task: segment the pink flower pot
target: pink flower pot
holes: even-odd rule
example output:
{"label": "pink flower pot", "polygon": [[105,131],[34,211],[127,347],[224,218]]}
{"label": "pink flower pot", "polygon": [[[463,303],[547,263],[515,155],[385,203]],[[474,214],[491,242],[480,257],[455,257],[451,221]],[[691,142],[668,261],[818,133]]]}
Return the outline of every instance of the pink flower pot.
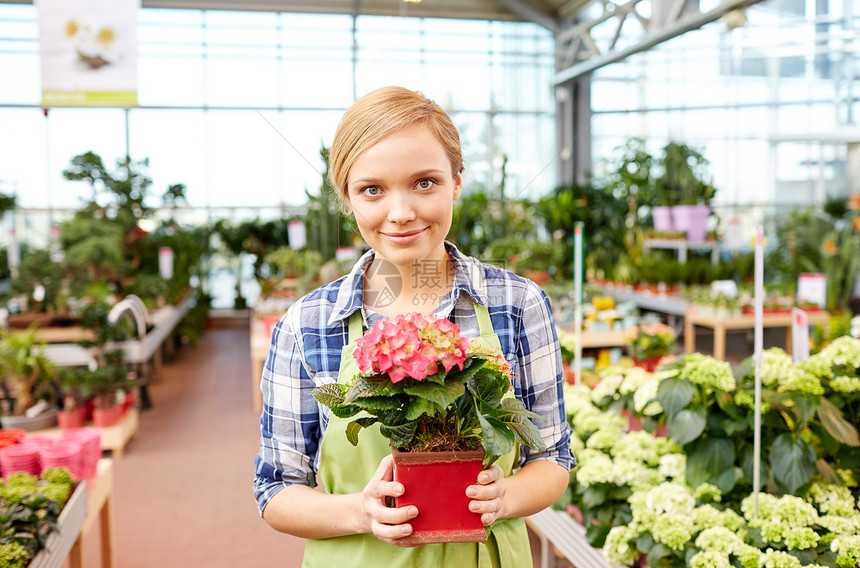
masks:
{"label": "pink flower pot", "polygon": [[675,230],[672,215],[672,208],[665,206],[656,206],[652,208],[652,215],[655,231],[660,232],[671,232]]}
{"label": "pink flower pot", "polygon": [[675,230],[686,231],[687,237],[687,241],[694,242],[705,242],[707,234],[707,220],[710,215],[710,207],[703,205],[677,205],[672,208],[672,215],[675,226]]}
{"label": "pink flower pot", "polygon": [[107,427],[114,426],[122,417],[125,410],[122,404],[118,404],[106,409],[94,408],[92,416],[93,424],[98,427]]}
{"label": "pink flower pot", "polygon": [[60,410],[57,414],[58,426],[63,429],[83,427],[87,420],[87,410],[86,406],[80,406],[70,411]]}
{"label": "pink flower pot", "polygon": [[412,520],[413,534],[400,541],[406,544],[418,544],[463,542],[486,542],[487,535],[479,514],[471,512],[468,507],[470,500],[466,495],[466,488],[476,483],[479,474],[483,467],[484,450],[457,452],[401,452],[392,447],[394,462],[394,480],[404,484],[405,493],[394,501],[397,507],[415,505],[420,513]]}

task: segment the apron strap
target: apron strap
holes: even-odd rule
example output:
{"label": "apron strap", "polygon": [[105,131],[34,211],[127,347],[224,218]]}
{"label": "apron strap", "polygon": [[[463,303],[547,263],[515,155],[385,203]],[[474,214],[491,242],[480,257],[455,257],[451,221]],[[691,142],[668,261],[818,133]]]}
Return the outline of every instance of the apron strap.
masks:
{"label": "apron strap", "polygon": [[352,345],[357,339],[361,338],[364,332],[363,327],[363,320],[360,308],[352,313],[349,320],[348,345]]}
{"label": "apron strap", "polygon": [[473,305],[476,314],[480,336],[494,335],[494,331],[489,313],[487,308],[481,304],[473,301]]}

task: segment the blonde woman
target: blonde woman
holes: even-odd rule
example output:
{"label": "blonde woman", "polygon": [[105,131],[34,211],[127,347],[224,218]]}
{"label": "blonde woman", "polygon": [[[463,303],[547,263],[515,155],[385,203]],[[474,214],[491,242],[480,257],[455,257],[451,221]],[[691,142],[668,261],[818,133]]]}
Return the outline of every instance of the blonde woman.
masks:
{"label": "blonde woman", "polygon": [[[308,539],[302,566],[468,567],[485,566],[524,567],[532,564],[524,518],[552,504],[564,493],[573,464],[562,396],[562,366],[549,301],[539,286],[508,271],[464,255],[445,239],[451,226],[454,201],[461,197],[463,162],[458,133],[447,113],[422,94],[400,87],[384,87],[361,98],[343,115],[330,151],[330,177],[345,211],[352,214],[369,249],[348,275],[299,299],[276,325],[261,382],[264,406],[260,421],[261,445],[256,461],[255,494],[261,516],[276,530]],[[385,499],[402,494],[402,485],[394,481],[389,446],[379,432],[365,431],[358,447],[349,444],[344,433],[346,420],[336,418],[308,394],[317,385],[351,378],[356,368],[351,356],[354,339],[378,319],[410,312],[432,313],[455,322],[463,334],[499,348],[513,368],[515,395],[543,420],[535,422],[548,448],[538,453],[523,447],[482,472],[466,491],[472,511],[480,514],[489,534],[487,542],[398,546],[400,539],[411,534],[410,520],[421,514],[415,507],[387,507]]]}

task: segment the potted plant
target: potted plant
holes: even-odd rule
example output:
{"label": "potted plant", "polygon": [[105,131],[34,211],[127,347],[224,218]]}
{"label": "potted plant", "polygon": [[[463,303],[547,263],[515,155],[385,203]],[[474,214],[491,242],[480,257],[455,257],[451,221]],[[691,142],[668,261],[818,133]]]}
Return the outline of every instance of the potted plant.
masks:
{"label": "potted plant", "polygon": [[0,371],[12,393],[14,400],[6,415],[0,419],[4,428],[21,428],[27,430],[36,430],[51,426],[56,421],[56,410],[50,402],[41,404],[46,407],[34,413],[31,409],[35,408],[39,399],[44,398],[50,401],[52,397],[51,389],[45,388],[54,375],[56,369],[44,353],[43,347],[36,340],[35,325],[24,331],[16,330],[0,330]]}
{"label": "potted plant", "polygon": [[57,414],[58,425],[62,428],[78,428],[84,426],[89,419],[89,415],[87,403],[90,398],[90,387],[88,377],[89,370],[82,368],[64,368],[58,374],[57,380],[61,396],[61,404]]}
{"label": "potted plant", "polygon": [[[510,367],[498,351],[472,345],[460,335],[456,325],[444,319],[413,313],[378,321],[357,342],[354,356],[360,370],[350,384],[325,384],[314,389],[311,394],[337,417],[348,418],[364,412],[349,424],[346,433],[351,443],[357,444],[361,429],[379,423],[381,434],[389,440],[395,460],[395,477],[408,489],[396,504],[417,503],[408,496],[430,486],[429,501],[417,505],[423,514],[413,522],[413,534],[409,537],[413,543],[484,541],[487,537],[479,516],[469,511],[464,489],[475,480],[482,467],[487,467],[514,448],[517,442],[536,449],[546,447],[537,428],[529,419],[537,417],[512,395]],[[430,460],[434,459],[451,466],[453,471],[434,475],[443,483],[409,482],[406,462],[421,461],[429,470],[440,468]],[[455,528],[442,528],[453,513],[463,517],[450,522]]]}
{"label": "potted plant", "polygon": [[661,203],[672,207],[672,214],[674,230],[686,231],[688,241],[705,242],[707,233],[707,220],[710,214],[710,202],[716,193],[716,189],[711,182],[707,170],[708,160],[697,150],[685,144],[670,142],[664,147],[661,162],[662,173],[655,180],[656,190]]}
{"label": "potted plant", "polygon": [[624,339],[627,345],[629,355],[634,359],[635,364],[649,371],[653,371],[657,366],[662,358],[670,354],[676,338],[674,330],[669,325],[658,323],[641,324],[624,332]]}

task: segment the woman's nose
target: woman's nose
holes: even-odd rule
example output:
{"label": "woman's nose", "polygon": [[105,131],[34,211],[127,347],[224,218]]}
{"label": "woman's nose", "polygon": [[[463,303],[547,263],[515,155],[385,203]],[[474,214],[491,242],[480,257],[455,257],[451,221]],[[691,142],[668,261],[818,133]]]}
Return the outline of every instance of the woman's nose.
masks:
{"label": "woman's nose", "polygon": [[389,201],[388,221],[399,224],[407,223],[416,219],[416,213],[414,205],[413,197],[409,191],[394,191],[392,197]]}

